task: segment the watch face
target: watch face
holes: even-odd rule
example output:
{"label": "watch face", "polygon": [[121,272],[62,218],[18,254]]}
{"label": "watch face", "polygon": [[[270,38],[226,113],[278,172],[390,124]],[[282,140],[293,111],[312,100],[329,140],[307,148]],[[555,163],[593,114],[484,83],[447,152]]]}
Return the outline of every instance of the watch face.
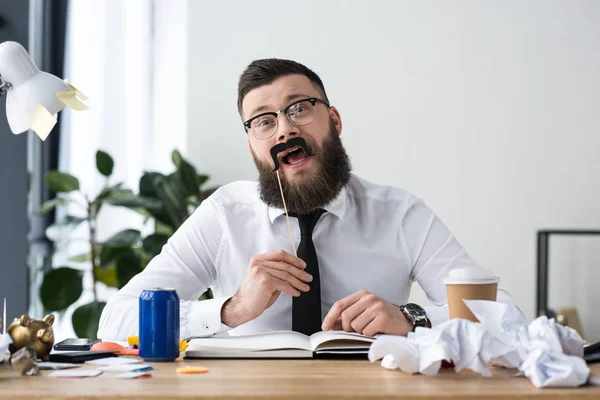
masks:
{"label": "watch face", "polygon": [[409,303],[405,305],[405,307],[409,313],[413,316],[417,318],[420,317],[426,317],[426,313],[424,309],[420,306],[416,304],[412,303]]}

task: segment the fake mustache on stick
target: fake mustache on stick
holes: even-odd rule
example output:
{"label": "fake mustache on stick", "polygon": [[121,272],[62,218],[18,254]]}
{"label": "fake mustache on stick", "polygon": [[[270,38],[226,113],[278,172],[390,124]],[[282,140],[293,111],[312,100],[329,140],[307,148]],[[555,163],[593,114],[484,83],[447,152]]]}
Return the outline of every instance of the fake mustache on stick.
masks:
{"label": "fake mustache on stick", "polygon": [[287,141],[287,142],[278,144],[272,147],[270,151],[274,164],[273,172],[276,173],[280,189],[282,200],[284,207],[287,223],[292,244],[292,248],[296,257],[297,257],[297,252],[289,219],[289,215],[282,187],[279,171],[279,165],[278,154],[285,150],[299,146],[301,147],[307,157],[315,155],[310,150],[306,141],[300,137],[296,137]]}
{"label": "fake mustache on stick", "polygon": [[291,139],[286,142],[278,144],[274,146],[270,150],[271,156],[274,163],[274,167],[273,172],[277,171],[280,167],[279,165],[278,154],[285,150],[299,146],[301,147],[307,157],[316,155],[311,152],[306,141],[301,137],[296,137]]}

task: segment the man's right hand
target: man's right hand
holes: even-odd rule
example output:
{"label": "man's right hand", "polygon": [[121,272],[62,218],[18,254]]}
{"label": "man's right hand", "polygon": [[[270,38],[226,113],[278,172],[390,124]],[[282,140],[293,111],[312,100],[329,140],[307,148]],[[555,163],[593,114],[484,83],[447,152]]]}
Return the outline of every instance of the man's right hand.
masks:
{"label": "man's right hand", "polygon": [[306,264],[303,260],[282,250],[256,255],[251,260],[243,284],[235,295],[224,303],[221,312],[221,322],[232,328],[252,320],[259,316],[276,301],[282,291],[296,297],[302,292],[307,292],[310,288],[305,282],[312,282],[312,276],[304,271]]}

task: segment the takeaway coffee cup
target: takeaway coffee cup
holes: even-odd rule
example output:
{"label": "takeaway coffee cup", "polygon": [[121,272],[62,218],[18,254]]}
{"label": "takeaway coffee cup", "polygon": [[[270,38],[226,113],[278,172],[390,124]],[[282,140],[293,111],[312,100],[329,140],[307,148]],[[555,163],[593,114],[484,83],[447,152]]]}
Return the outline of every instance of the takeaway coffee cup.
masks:
{"label": "takeaway coffee cup", "polygon": [[462,268],[451,270],[449,274],[444,280],[447,294],[449,313],[449,318],[462,318],[470,320],[474,322],[479,322],[463,301],[463,299],[472,300],[483,300],[496,301],[497,289],[499,278],[495,276],[493,270],[481,268],[474,267],[470,268]]}

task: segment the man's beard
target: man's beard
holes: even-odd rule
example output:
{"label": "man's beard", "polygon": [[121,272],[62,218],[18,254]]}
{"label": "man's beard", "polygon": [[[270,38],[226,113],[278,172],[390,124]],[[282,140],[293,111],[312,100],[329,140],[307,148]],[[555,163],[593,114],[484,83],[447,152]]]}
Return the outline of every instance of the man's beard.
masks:
{"label": "man's beard", "polygon": [[[319,208],[323,208],[332,202],[350,179],[351,171],[351,164],[334,125],[330,119],[329,134],[319,149],[312,140],[305,138],[311,151],[315,154],[319,168],[316,172],[297,174],[295,181],[289,183],[284,174],[280,173],[281,183],[288,211],[297,214],[307,214]],[[252,150],[252,155],[259,173],[259,190],[261,199],[268,205],[277,208],[284,209],[276,172],[271,171],[273,167],[260,161]]]}

